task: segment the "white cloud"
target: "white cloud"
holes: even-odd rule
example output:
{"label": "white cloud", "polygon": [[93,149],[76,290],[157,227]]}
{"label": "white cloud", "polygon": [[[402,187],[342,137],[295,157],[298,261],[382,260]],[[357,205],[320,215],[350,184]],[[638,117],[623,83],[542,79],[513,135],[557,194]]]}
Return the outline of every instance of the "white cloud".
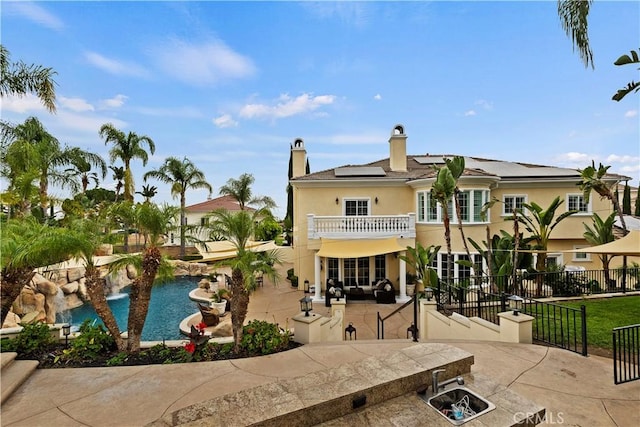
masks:
{"label": "white cloud", "polygon": [[136,107],[134,108],[130,108],[130,110],[147,116],[168,117],[195,118],[200,118],[204,116],[200,111],[195,108],[191,107],[172,107],[168,108],[154,107]]}
{"label": "white cloud", "polygon": [[626,118],[632,118],[637,116],[638,114],[638,110],[630,110],[626,112],[624,116]]}
{"label": "white cloud", "polygon": [[148,72],[142,67],[136,64],[129,62],[120,61],[108,58],[95,52],[85,52],[85,57],[88,62],[98,68],[111,74],[118,75],[122,75],[138,77],[143,77],[148,75]]}
{"label": "white cloud", "polygon": [[320,18],[325,19],[332,19],[336,18],[345,24],[361,28],[365,27],[371,22],[373,12],[372,5],[360,2],[303,2],[302,6]]}
{"label": "white cloud", "polygon": [[475,110],[469,110],[464,113],[464,116],[475,116],[477,114]]}
{"label": "white cloud", "polygon": [[376,100],[381,100],[382,98],[383,97],[379,94],[376,94],[373,98]]}
{"label": "white cloud", "polygon": [[483,109],[488,110],[492,110],[493,108],[493,104],[488,101],[484,100],[480,99],[482,100],[477,100],[475,103],[475,105],[481,106]]}
{"label": "white cloud", "polygon": [[100,103],[101,107],[106,108],[119,108],[123,106],[125,102],[128,98],[127,96],[120,94],[118,94],[112,98],[101,100]]}
{"label": "white cloud", "polygon": [[77,112],[89,111],[93,111],[95,110],[93,106],[83,99],[79,98],[68,98],[60,96],[59,99],[60,105],[64,108]]}
{"label": "white cloud", "polygon": [[120,129],[126,127],[127,123],[121,120],[115,119],[113,117],[93,115],[89,116],[66,111],[59,111],[55,117],[55,124],[64,128],[98,135],[97,134],[102,125],[106,123],[112,123],[115,127]]}
{"label": "white cloud", "polygon": [[42,7],[33,2],[27,2],[24,1],[20,2],[3,2],[3,12],[22,16],[34,22],[50,29],[58,31],[64,29],[64,23],[56,16],[52,14]]}
{"label": "white cloud", "polygon": [[238,125],[238,121],[233,120],[232,116],[228,114],[224,114],[216,118],[212,119],[212,121],[218,128],[222,128],[235,127]]}
{"label": "white cloud", "polygon": [[250,118],[263,118],[263,117],[275,119],[293,116],[310,112],[318,109],[323,106],[332,104],[336,97],[333,95],[322,95],[314,97],[307,93],[292,99],[287,93],[280,96],[274,105],[262,104],[248,104],[241,108],[239,113],[241,117]]}
{"label": "white cloud", "polygon": [[636,156],[625,155],[619,156],[621,155],[610,154],[612,155],[607,156],[606,161],[608,163],[634,163],[638,164],[640,161],[640,157]]}
{"label": "white cloud", "polygon": [[153,48],[154,59],[166,73],[181,81],[198,86],[214,84],[222,81],[252,77],[256,72],[256,68],[251,59],[234,51],[223,42],[219,40],[199,45],[192,44],[179,40],[171,40],[154,49]]}
{"label": "white cloud", "polygon": [[14,96],[7,96],[0,99],[1,110],[19,113],[35,112],[40,111],[45,111],[46,109],[38,97],[32,94],[28,94],[22,97]]}
{"label": "white cloud", "polygon": [[576,152],[569,152],[565,153],[562,153],[556,156],[555,160],[564,163],[581,163],[590,162],[594,157],[588,154]]}

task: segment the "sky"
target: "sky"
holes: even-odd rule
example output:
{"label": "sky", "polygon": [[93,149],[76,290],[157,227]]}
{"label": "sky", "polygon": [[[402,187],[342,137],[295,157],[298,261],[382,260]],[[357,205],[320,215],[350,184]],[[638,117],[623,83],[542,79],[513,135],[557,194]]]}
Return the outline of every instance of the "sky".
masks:
{"label": "sky", "polygon": [[[17,124],[34,115],[61,143],[98,153],[108,161],[109,148],[97,133],[104,123],[154,139],[156,150],[145,167],[139,159],[132,162],[137,192],[141,190],[143,173],[161,166],[167,157],[189,158],[204,173],[216,197],[227,180],[248,172],[254,176],[253,194],[270,196],[277,202],[276,216],[285,217],[289,146],[297,138],[303,138],[312,172],[389,157],[388,139],[396,123],[405,126],[408,154],[453,154],[584,169],[593,161],[611,166],[610,171],[631,177],[636,187],[640,175],[639,94],[631,94],[619,102],[611,101],[613,93],[638,77],[637,67],[612,65],[619,56],[637,48],[640,37],[640,2],[594,0],[589,17],[589,36],[596,68],[586,68],[560,25],[555,1],[312,2],[116,1],[13,2],[2,0],[0,38],[13,60],[50,67],[56,71],[57,114],[49,114],[34,96],[1,99],[1,119]],[[165,184],[149,180],[160,189],[154,201],[178,204]],[[187,192],[187,205],[207,200],[206,189]],[[111,172],[99,186],[115,190]],[[66,198],[64,189],[56,189],[54,195]]]}

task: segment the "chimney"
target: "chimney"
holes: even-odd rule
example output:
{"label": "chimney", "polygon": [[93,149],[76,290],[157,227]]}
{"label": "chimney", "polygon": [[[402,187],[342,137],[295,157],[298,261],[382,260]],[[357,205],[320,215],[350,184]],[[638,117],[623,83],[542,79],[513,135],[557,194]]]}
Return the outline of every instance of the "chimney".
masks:
{"label": "chimney", "polygon": [[304,142],[302,138],[296,138],[291,149],[292,153],[292,178],[295,178],[306,175],[306,150],[304,146]]}
{"label": "chimney", "polygon": [[393,129],[389,140],[390,146],[390,167],[391,171],[406,172],[407,170],[407,166],[406,143],[407,137],[404,132],[404,126],[398,123]]}

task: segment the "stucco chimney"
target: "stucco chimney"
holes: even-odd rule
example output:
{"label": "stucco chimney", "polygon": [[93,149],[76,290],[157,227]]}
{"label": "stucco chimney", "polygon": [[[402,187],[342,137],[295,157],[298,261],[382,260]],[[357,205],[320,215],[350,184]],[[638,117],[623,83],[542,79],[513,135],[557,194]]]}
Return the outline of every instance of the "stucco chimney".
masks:
{"label": "stucco chimney", "polygon": [[404,132],[404,126],[398,123],[393,129],[389,140],[390,148],[390,169],[394,171],[407,172],[407,166],[406,143],[407,137]]}
{"label": "stucco chimney", "polygon": [[296,178],[302,176],[306,174],[306,150],[304,146],[304,142],[302,138],[296,138],[291,149],[292,151],[292,178]]}

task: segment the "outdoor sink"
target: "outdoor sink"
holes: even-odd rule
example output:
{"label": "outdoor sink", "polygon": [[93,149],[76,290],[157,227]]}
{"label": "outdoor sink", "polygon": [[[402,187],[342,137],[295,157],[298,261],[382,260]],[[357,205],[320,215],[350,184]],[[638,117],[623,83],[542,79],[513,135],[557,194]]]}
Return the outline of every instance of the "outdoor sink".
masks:
{"label": "outdoor sink", "polygon": [[478,417],[496,408],[495,405],[465,387],[457,387],[442,392],[432,397],[425,399],[428,405],[435,409],[441,415],[455,425],[460,425],[470,420]]}

